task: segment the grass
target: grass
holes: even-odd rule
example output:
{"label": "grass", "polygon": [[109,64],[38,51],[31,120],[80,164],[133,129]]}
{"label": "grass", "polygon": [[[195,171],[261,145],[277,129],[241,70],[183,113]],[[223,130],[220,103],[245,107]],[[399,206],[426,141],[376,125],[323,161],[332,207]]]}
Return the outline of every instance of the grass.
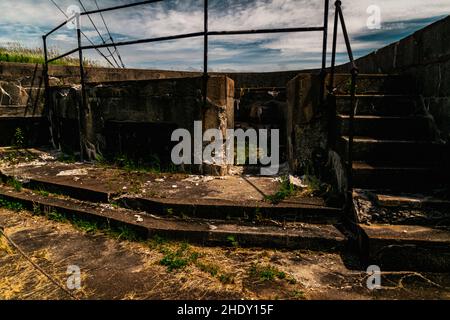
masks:
{"label": "grass", "polygon": [[182,243],[178,249],[174,250],[166,247],[162,247],[161,251],[164,255],[160,262],[161,265],[166,266],[168,271],[171,272],[175,270],[183,269],[192,263],[197,261],[199,254],[191,251],[189,245],[186,243]]}
{"label": "grass", "polygon": [[16,148],[21,149],[25,147],[26,143],[26,141],[24,133],[22,129],[18,127],[19,128],[16,128],[13,140],[13,146]]}
{"label": "grass", "polygon": [[39,194],[44,197],[47,197],[51,194],[47,191],[42,189],[38,191]]}
{"label": "grass", "polygon": [[[41,48],[28,48],[18,43],[13,43],[9,42],[0,46],[0,62],[25,63],[44,64],[45,61],[43,51]],[[51,64],[59,65],[79,66],[79,59],[68,57],[63,58],[49,63]],[[88,67],[102,67],[103,65],[93,60],[84,59],[83,64]],[[54,57],[60,55],[60,52],[56,49],[53,48],[48,51],[49,57]]]}
{"label": "grass", "polygon": [[0,198],[0,207],[10,210],[18,212],[23,210],[24,208],[22,204],[21,203],[9,201],[4,199]]}
{"label": "grass", "polygon": [[259,280],[263,282],[268,282],[276,280],[281,280],[285,281],[289,284],[293,285],[297,283],[296,279],[294,277],[290,276],[284,272],[279,270],[277,267],[270,265],[260,265],[253,263],[252,264],[249,271],[250,276]]}
{"label": "grass", "polygon": [[275,194],[266,196],[265,199],[273,204],[277,204],[281,202],[287,198],[295,194],[296,191],[294,186],[290,184],[290,182],[288,178],[283,178],[281,182],[280,188]]}
{"label": "grass", "polygon": [[[108,236],[115,238],[120,241],[138,241],[142,239],[135,230],[126,225],[120,225],[113,227],[107,222],[102,223],[100,222],[68,215],[58,212],[53,209],[47,209],[41,210],[40,206],[36,204],[33,207],[33,213],[36,215],[43,215],[49,220],[61,223],[69,223],[77,229],[86,233],[91,234],[102,233]],[[2,206],[1,199],[0,200],[0,206]],[[22,210],[22,207],[18,210]],[[4,206],[7,208],[12,208]]]}
{"label": "grass", "polygon": [[7,185],[13,188],[14,188],[15,191],[20,192],[21,192],[23,187],[21,182],[14,178],[9,178],[7,182]]}
{"label": "grass", "polygon": [[252,264],[250,268],[250,275],[259,279],[262,281],[272,281],[276,279],[284,280],[287,277],[285,273],[277,269],[276,267],[268,265],[262,265]]}
{"label": "grass", "polygon": [[239,243],[234,236],[231,235],[227,237],[227,241],[231,247],[237,248],[239,247]]}

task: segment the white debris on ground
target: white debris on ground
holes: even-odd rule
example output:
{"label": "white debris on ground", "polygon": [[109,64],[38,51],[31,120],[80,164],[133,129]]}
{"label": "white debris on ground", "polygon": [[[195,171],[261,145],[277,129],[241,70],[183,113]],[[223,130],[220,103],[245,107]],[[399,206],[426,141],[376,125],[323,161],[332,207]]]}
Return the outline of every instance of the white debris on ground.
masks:
{"label": "white debris on ground", "polygon": [[138,222],[139,223],[144,221],[141,215],[136,214],[136,215],[133,216],[136,218],[136,222]]}
{"label": "white debris on ground", "polygon": [[165,182],[165,179],[155,179],[155,182],[161,183]]}
{"label": "white debris on ground", "polygon": [[101,207],[104,209],[110,210],[114,210],[115,208],[114,206],[110,204],[109,204],[104,203],[100,204],[100,208]]}
{"label": "white debris on ground", "polygon": [[205,183],[209,182],[216,179],[214,178],[216,177],[208,176],[204,176],[192,175],[182,181],[185,182],[189,182],[198,184],[199,183]]}
{"label": "white debris on ground", "polygon": [[294,186],[298,188],[307,188],[308,186],[308,185],[304,183],[304,181],[300,178],[296,176],[290,175],[289,176],[289,183]]}
{"label": "white debris on ground", "polygon": [[73,170],[68,170],[62,171],[57,174],[57,176],[84,176],[88,175],[88,170],[86,169],[71,169]]}

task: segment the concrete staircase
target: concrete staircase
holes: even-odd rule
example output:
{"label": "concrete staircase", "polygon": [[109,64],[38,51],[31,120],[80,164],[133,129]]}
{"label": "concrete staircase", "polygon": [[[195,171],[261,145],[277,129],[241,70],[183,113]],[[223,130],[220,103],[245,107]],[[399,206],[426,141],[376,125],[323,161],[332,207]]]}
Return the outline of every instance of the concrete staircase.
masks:
{"label": "concrete staircase", "polygon": [[[450,270],[450,207],[445,195],[450,196],[448,189],[448,147],[439,142],[432,118],[428,116],[421,104],[420,97],[416,96],[412,79],[395,75],[360,75],[358,79],[354,128],[353,168],[355,215],[358,243],[367,264],[378,264],[383,269],[405,269]],[[335,93],[337,117],[336,121],[337,137],[337,148],[344,162],[348,161],[349,120],[350,116],[349,75],[337,75],[338,86]],[[440,208],[416,205],[419,203],[425,203],[430,199]],[[379,199],[396,199],[387,204]],[[411,219],[418,216],[423,219]],[[431,219],[437,215],[439,219]]]}

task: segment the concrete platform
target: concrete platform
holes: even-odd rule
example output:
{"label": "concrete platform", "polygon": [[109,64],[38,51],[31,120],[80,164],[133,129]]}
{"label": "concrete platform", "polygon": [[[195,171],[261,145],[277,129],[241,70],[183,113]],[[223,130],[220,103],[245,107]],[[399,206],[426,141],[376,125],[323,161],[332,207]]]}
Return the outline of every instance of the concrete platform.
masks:
{"label": "concrete platform", "polygon": [[168,218],[161,218],[153,215],[111,206],[84,202],[72,199],[50,196],[43,196],[25,189],[20,192],[2,185],[0,189],[0,198],[6,201],[20,203],[27,209],[34,211],[36,214],[54,212],[65,215],[69,220],[80,219],[99,222],[111,228],[127,227],[135,232],[142,238],[150,238],[156,235],[178,240],[184,240],[205,245],[230,245],[231,238],[241,246],[266,247],[272,247],[329,251],[341,249],[345,242],[345,238],[333,225],[318,225],[299,223],[287,223],[283,225],[260,225],[241,223],[233,223],[216,220]]}
{"label": "concrete platform", "polygon": [[107,203],[113,201],[128,208],[147,211],[160,215],[177,215],[201,218],[224,219],[242,219],[246,220],[267,219],[286,221],[299,221],[311,223],[335,223],[341,218],[341,209],[327,207],[322,198],[301,195],[288,198],[278,204],[271,204],[265,198],[277,192],[281,184],[279,178],[240,176],[214,177],[202,176],[191,176],[184,174],[170,174],[135,172],[86,164],[68,164],[52,161],[2,168],[0,172],[4,181],[14,178],[22,181],[24,187],[35,190],[43,190],[68,196],[81,200]]}

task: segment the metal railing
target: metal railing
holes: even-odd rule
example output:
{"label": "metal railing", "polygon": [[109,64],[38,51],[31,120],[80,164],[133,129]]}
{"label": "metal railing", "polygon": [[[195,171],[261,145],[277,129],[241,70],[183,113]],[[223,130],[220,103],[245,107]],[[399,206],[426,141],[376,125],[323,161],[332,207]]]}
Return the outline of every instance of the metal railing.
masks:
{"label": "metal railing", "polygon": [[[210,36],[246,35],[257,34],[291,33],[304,32],[322,32],[323,40],[321,72],[320,73],[321,77],[320,98],[323,104],[325,96],[324,90],[327,73],[327,55],[329,0],[324,0],[324,6],[323,25],[310,27],[278,28],[250,30],[222,31],[210,31],[208,27],[209,11],[208,0],[204,0],[204,22],[203,31],[159,37],[111,43],[105,43],[98,45],[91,45],[83,46],[81,39],[82,34],[79,22],[81,16],[90,15],[161,2],[165,0],[148,0],[128,4],[111,7],[89,11],[85,11],[77,15],[70,17],[59,25],[43,36],[44,53],[45,57],[44,68],[44,82],[46,89],[46,104],[49,101],[48,96],[49,80],[48,67],[50,63],[63,58],[77,52],[78,51],[82,99],[80,108],[86,108],[87,104],[86,87],[86,79],[83,61],[83,51],[88,50],[158,42],[199,37],[204,37],[203,68],[203,102],[206,107],[209,74],[208,67],[208,45]],[[335,9],[333,40],[333,44],[330,73],[330,82],[328,86],[328,94],[333,94],[334,90],[334,81],[336,57],[337,31],[339,20],[341,24],[350,61],[352,64],[351,73],[352,77],[351,88],[351,104],[349,136],[348,157],[349,190],[352,190],[352,159],[355,95],[356,81],[358,70],[355,64],[348,34],[345,23],[340,0],[335,2]],[[74,19],[77,19],[77,35],[78,47],[56,57],[48,58],[47,43],[47,38]],[[81,149],[81,157],[83,157],[83,152]]]}
{"label": "metal railing", "polygon": [[[79,63],[82,98],[81,105],[83,109],[87,106],[86,87],[86,80],[83,62],[83,51],[85,50],[124,46],[165,41],[200,37],[204,38],[203,78],[203,100],[205,107],[207,103],[208,77],[209,77],[208,66],[208,52],[209,36],[215,36],[242,35],[284,33],[311,32],[322,32],[323,36],[323,48],[321,74],[322,76],[321,97],[324,96],[323,88],[325,83],[326,71],[327,44],[329,0],[324,0],[324,14],[323,25],[319,26],[311,27],[279,28],[251,30],[223,31],[209,31],[208,26],[209,11],[208,0],[204,0],[204,26],[203,31],[152,38],[143,39],[96,45],[83,46],[81,39],[81,29],[79,23],[80,16],[89,15],[139,6],[160,2],[164,0],[149,0],[106,8],[83,12],[78,15],[70,17],[66,20],[43,36],[44,53],[45,57],[44,68],[44,82],[46,89],[46,94],[47,102],[50,100],[48,95],[49,81],[48,64],[77,52],[79,56]],[[63,27],[74,19],[77,19],[77,31],[78,47],[56,57],[48,58],[47,43],[48,37]]]}
{"label": "metal railing", "polygon": [[350,70],[351,75],[350,98],[350,112],[349,117],[348,138],[347,161],[347,198],[347,209],[351,208],[351,204],[353,195],[353,156],[354,134],[354,126],[356,95],[356,84],[358,73],[358,69],[354,60],[353,52],[351,46],[350,41],[345,22],[344,16],[342,10],[342,2],[338,0],[335,3],[335,11],[333,37],[332,52],[330,75],[330,81],[328,87],[328,92],[330,95],[334,95],[335,89],[334,85],[336,57],[337,35],[339,22],[340,22],[351,67]]}

